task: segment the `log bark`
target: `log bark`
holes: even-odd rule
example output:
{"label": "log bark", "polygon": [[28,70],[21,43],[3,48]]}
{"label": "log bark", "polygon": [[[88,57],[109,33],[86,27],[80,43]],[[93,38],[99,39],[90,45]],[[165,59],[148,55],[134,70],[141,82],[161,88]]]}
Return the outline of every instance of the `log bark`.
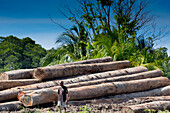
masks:
{"label": "log bark", "polygon": [[133,98],[140,97],[155,96],[166,96],[170,95],[170,85],[168,86],[167,86],[159,88],[146,91],[134,93],[124,94],[112,96],[110,97],[114,98]]}
{"label": "log bark", "polygon": [[0,90],[8,89],[13,87],[20,86],[28,85],[38,83],[39,81],[39,79],[23,79],[21,80],[1,80],[0,83]]}
{"label": "log bark", "polygon": [[30,106],[39,105],[43,103],[49,103],[57,101],[58,97],[58,92],[57,90],[53,90],[48,88],[49,89],[44,89],[33,91],[35,92],[29,92],[28,90],[27,94],[29,95],[25,95],[25,94],[21,92],[20,94],[19,92],[20,97],[19,101],[20,101],[25,104],[26,107]]}
{"label": "log bark", "polygon": [[22,104],[20,101],[14,101],[12,102],[0,103],[0,111],[11,111],[20,110],[23,105]]}
{"label": "log bark", "polygon": [[165,77],[159,77],[155,78],[150,78],[138,80],[127,81],[117,82],[109,83],[105,83],[97,85],[86,86],[78,88],[71,88],[69,91],[71,100],[76,100],[92,98],[105,96],[108,95],[118,94],[127,93],[142,91],[148,90],[151,89],[158,88],[163,86],[167,86],[168,84],[169,79]]}
{"label": "log bark", "polygon": [[35,69],[22,69],[18,70],[15,70],[1,73],[0,78],[2,80],[8,80],[23,79],[28,79],[32,78],[33,74],[33,70]]}
{"label": "log bark", "polygon": [[[109,82],[124,81],[135,80],[140,79],[151,78],[158,77],[162,76],[162,71],[158,69],[158,70],[149,71],[145,72],[138,73],[136,74],[132,74],[124,76],[115,76],[117,77],[109,76],[111,77],[107,76],[110,78],[105,78],[107,74],[106,73],[102,73],[98,74],[101,76],[89,75],[85,78],[86,77],[80,77],[73,79],[63,80],[65,84],[69,84],[65,86],[72,88],[70,87],[79,87],[84,86],[93,85]],[[110,73],[111,76],[114,73]]]}
{"label": "log bark", "polygon": [[[96,79],[100,77],[101,79],[101,77],[105,78],[124,75],[130,74],[143,72],[148,70],[146,69],[148,68],[146,68],[142,66],[138,67],[130,68],[119,70],[107,72],[104,72],[104,74],[94,74],[86,75],[81,77],[77,77],[72,79],[63,80],[65,84],[69,84],[76,83],[78,82],[91,80]],[[0,92],[0,101],[8,100],[12,99],[17,98],[18,92],[20,91],[35,90],[39,89],[52,87],[57,86],[58,86],[58,84],[59,80],[54,80],[56,81],[51,81],[42,83],[38,83],[31,85],[22,86],[13,88],[6,90]]]}
{"label": "log bark", "polygon": [[[129,81],[121,82],[117,82],[107,83],[96,85],[87,86],[76,88],[74,88],[68,89],[70,97],[70,100],[77,100],[94,98],[99,97],[116,94],[126,93],[142,91],[150,89],[157,88],[162,86],[166,86],[168,83],[168,78],[164,77],[156,77],[158,78],[153,78],[138,80]],[[27,94],[22,94],[22,96],[21,101],[22,101],[24,106],[33,106],[39,104],[43,104],[47,103],[45,99],[47,98],[52,100],[50,94],[46,93],[44,95],[42,90],[37,90],[39,91],[35,91],[36,93],[32,92],[31,92]],[[54,93],[58,91],[57,90],[53,90],[49,88],[45,89],[44,88],[45,92],[47,92],[49,91]],[[25,97],[29,97],[30,98],[26,100],[27,102],[25,103]],[[40,101],[38,102],[36,101],[41,99],[44,98],[44,100],[40,102]],[[42,92],[40,93],[37,92]],[[53,101],[55,101],[54,99]],[[39,96],[36,96],[37,95]]]}
{"label": "log bark", "polygon": [[[133,74],[138,73],[145,72],[149,70],[145,67],[141,66],[138,67],[130,68],[123,69],[112,71],[103,72],[99,73],[92,74],[82,75],[77,77],[67,78],[61,79],[63,80],[65,84],[70,84],[74,83],[83,82],[91,80],[96,80],[105,78],[116,77],[120,76]],[[162,75],[162,74],[159,70],[159,74]],[[158,73],[157,74],[158,76]]]}
{"label": "log bark", "polygon": [[40,67],[34,70],[34,78],[41,79],[49,79],[65,77],[69,76],[85,74],[99,72],[109,71],[114,70],[121,69],[125,68],[130,67],[130,62],[126,60],[126,61],[107,62],[105,63],[88,64],[80,64],[74,65],[58,66],[42,67]]}
{"label": "log bark", "polygon": [[143,113],[145,109],[153,109],[157,111],[160,110],[165,110],[166,107],[166,110],[170,110],[170,101],[157,101],[153,102],[147,103],[136,105],[124,107],[121,109],[121,113]]}

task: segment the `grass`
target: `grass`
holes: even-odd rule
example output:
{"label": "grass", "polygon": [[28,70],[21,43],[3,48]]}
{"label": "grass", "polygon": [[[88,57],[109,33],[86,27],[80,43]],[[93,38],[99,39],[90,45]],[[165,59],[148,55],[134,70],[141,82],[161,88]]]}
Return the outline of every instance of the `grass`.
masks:
{"label": "grass", "polygon": [[[168,110],[162,110],[164,111],[159,110],[157,111],[153,109],[146,109],[145,108],[144,113],[170,113],[170,111]],[[166,108],[165,107],[165,109],[166,109]]]}

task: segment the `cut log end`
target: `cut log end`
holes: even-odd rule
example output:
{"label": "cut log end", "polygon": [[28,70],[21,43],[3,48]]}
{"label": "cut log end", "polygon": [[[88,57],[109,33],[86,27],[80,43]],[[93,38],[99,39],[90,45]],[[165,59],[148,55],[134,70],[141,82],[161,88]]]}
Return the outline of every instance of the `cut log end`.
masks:
{"label": "cut log end", "polygon": [[8,80],[9,78],[7,74],[3,72],[4,73],[1,73],[0,79],[3,80]]}
{"label": "cut log end", "polygon": [[31,98],[31,96],[27,95],[23,95],[25,96],[21,98],[21,101],[25,107],[34,106],[32,104],[33,102]]}
{"label": "cut log end", "polygon": [[25,93],[22,91],[21,90],[18,94],[18,100],[21,101],[22,101],[22,97],[23,98]]}
{"label": "cut log end", "polygon": [[40,68],[36,68],[38,69],[35,69],[33,73],[34,73],[33,76],[34,79],[37,79],[42,80],[42,76],[43,77],[46,75],[44,71]]}

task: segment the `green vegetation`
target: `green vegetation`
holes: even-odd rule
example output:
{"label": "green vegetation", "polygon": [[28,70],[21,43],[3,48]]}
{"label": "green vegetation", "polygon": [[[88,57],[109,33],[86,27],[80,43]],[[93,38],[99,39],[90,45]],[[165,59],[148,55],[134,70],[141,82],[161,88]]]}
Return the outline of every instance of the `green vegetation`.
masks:
{"label": "green vegetation", "polygon": [[35,41],[28,37],[21,39],[18,38],[13,36],[10,36],[6,37],[0,37],[0,72],[12,70],[23,69],[35,68],[39,66],[40,66],[40,59],[44,57],[46,54],[46,50],[39,45],[40,44],[35,44]]}
{"label": "green vegetation", "polygon": [[90,1],[82,0],[78,2],[80,7],[76,10],[72,10],[72,8],[66,7],[65,8],[70,14],[69,20],[75,24],[70,30],[65,28],[65,32],[58,38],[56,42],[60,47],[55,50],[53,49],[48,52],[41,62],[43,66],[63,63],[89,59],[110,56],[116,61],[123,60],[128,60],[131,62],[131,66],[138,66],[143,65],[147,67],[151,70],[159,68],[164,72],[164,76],[170,77],[169,75],[170,69],[170,64],[169,62],[170,58],[167,53],[167,48],[163,47],[155,48],[156,41],[166,34],[164,29],[156,31],[156,27],[154,23],[154,18],[151,14],[146,8],[150,5],[150,0],[119,0],[115,1],[111,0],[94,0]]}
{"label": "green vegetation", "polygon": [[144,113],[170,113],[170,111],[168,110],[160,111],[162,110],[155,111],[157,110],[151,109],[146,109],[145,108]]}
{"label": "green vegetation", "polygon": [[78,113],[90,113],[91,112],[91,108],[87,108],[87,106],[83,106],[85,107],[80,107],[80,112]]}

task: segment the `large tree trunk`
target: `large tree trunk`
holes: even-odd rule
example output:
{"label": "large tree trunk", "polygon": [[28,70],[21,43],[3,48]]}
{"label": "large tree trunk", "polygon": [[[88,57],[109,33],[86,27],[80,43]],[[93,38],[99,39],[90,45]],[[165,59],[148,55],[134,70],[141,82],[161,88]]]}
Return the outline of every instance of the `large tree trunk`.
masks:
{"label": "large tree trunk", "polygon": [[103,83],[103,84],[87,86],[78,88],[71,88],[69,91],[71,100],[76,100],[92,98],[105,96],[108,95],[118,94],[127,93],[142,91],[143,91],[151,89],[158,88],[163,86],[167,86],[168,84],[169,79],[165,77],[159,77],[155,78],[150,78],[138,80],[126,81],[119,82],[107,83]]}
{"label": "large tree trunk", "polygon": [[40,79],[25,79],[21,80],[22,79],[18,80],[6,80],[0,81],[0,90],[7,89],[18,86],[22,86],[27,85],[34,84],[40,81],[38,80]]}
{"label": "large tree trunk", "polygon": [[[139,67],[129,68],[119,70],[111,71],[104,72],[92,74],[82,75],[77,77],[67,78],[60,79],[63,80],[65,84],[69,84],[81,82],[86,81],[92,80],[96,80],[105,78],[116,77],[124,75],[128,75],[138,73],[149,71],[148,70],[146,67],[140,66]],[[159,75],[163,75],[162,74],[159,70]],[[158,73],[157,74],[158,76]]]}
{"label": "large tree trunk", "polygon": [[154,102],[146,103],[137,105],[127,106],[123,107],[121,111],[121,113],[143,113],[145,109],[153,109],[157,111],[160,110],[166,110],[164,109],[169,110],[170,110],[170,101],[156,101]]}
{"label": "large tree trunk", "polygon": [[[119,82],[105,83],[97,85],[86,86],[82,87],[67,89],[69,90],[70,100],[77,100],[93,98],[99,97],[116,94],[126,93],[142,91],[150,89],[156,88],[167,85],[169,80],[165,77],[156,77],[158,78],[153,78],[138,80],[129,81]],[[46,101],[46,97],[49,100],[56,101],[51,99],[52,98],[54,98],[47,93],[44,94],[43,92],[48,92],[48,90],[54,94],[57,95],[57,92],[56,94],[54,93],[58,91],[57,90],[53,90],[49,88],[45,89],[43,89],[46,91],[39,90],[34,92],[30,92],[26,94],[22,94],[22,96],[21,101],[22,101],[24,106],[33,106],[39,104],[49,103],[51,101]],[[43,100],[40,99],[44,99],[45,100]],[[36,96],[37,95],[39,96]],[[40,102],[37,102],[38,101]],[[27,103],[24,103],[25,102]]]}
{"label": "large tree trunk", "polygon": [[33,70],[35,69],[22,69],[18,70],[15,70],[1,73],[0,78],[2,80],[7,80],[22,79],[28,79],[32,78],[33,74]]}
{"label": "large tree trunk", "polygon": [[168,86],[167,86],[159,88],[146,91],[134,93],[124,94],[112,96],[114,98],[131,98],[140,97],[155,96],[166,96],[170,95],[170,85]]}
{"label": "large tree trunk", "polygon": [[[149,71],[135,74],[132,74],[124,76],[118,76],[114,77],[110,76],[109,78],[104,78],[106,77],[105,74],[106,73],[102,73],[98,74],[101,75],[97,77],[95,76],[91,76],[91,78],[89,77],[90,75],[85,78],[90,78],[88,79],[84,79],[84,77],[80,77],[73,79],[70,80],[70,79],[64,81],[64,83],[69,84],[65,86],[72,88],[73,87],[79,87],[83,86],[94,85],[108,82],[123,81],[135,80],[140,79],[151,78],[158,77],[162,76],[162,74],[161,70],[158,69],[158,70]],[[112,73],[109,74],[112,75]],[[77,81],[76,82],[76,83],[73,82]]]}
{"label": "large tree trunk", "polygon": [[19,101],[14,101],[12,102],[0,103],[0,111],[9,111],[7,112],[12,111],[13,111],[21,109],[22,105],[23,104]]}
{"label": "large tree trunk", "polygon": [[28,107],[29,106],[39,105],[45,103],[49,103],[54,102],[58,100],[58,92],[57,90],[53,90],[49,88],[47,89],[35,90],[34,92],[28,91],[27,90],[27,95],[24,94],[26,93],[19,93],[20,96],[19,101],[22,101],[20,102],[24,103],[24,106]]}
{"label": "large tree trunk", "polygon": [[[147,71],[147,68],[146,68],[142,66],[138,67],[130,68],[120,70],[105,72],[102,74],[99,73],[82,76],[71,79],[64,80],[65,85],[66,84],[70,84],[79,82],[83,81],[87,81],[99,78],[99,77],[102,78],[100,77],[106,78],[111,77],[124,75],[136,73]],[[17,95],[19,91],[35,90],[39,89],[52,87],[57,86],[58,86],[58,84],[59,80],[55,80],[57,81],[52,81],[41,83],[39,83],[31,85],[17,87],[6,90],[0,92],[0,101],[1,101],[17,98]],[[88,78],[90,79],[87,79]]]}
{"label": "large tree trunk", "polygon": [[107,62],[105,63],[88,64],[80,64],[74,65],[58,66],[42,67],[40,67],[34,70],[34,78],[41,79],[49,79],[65,77],[69,76],[85,74],[99,72],[109,71],[113,70],[122,69],[128,67],[130,67],[130,62],[126,60],[126,61]]}

